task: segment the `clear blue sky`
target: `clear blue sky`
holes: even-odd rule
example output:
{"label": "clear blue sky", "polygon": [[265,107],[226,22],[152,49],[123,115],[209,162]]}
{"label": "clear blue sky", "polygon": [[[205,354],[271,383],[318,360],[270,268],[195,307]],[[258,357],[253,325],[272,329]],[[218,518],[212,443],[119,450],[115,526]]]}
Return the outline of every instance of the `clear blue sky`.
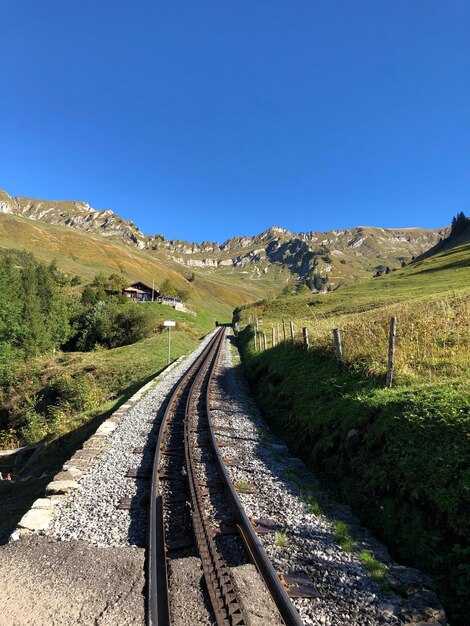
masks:
{"label": "clear blue sky", "polygon": [[437,227],[447,223],[458,210],[470,213],[470,0],[117,0],[0,0],[2,31],[0,115],[0,186],[14,195],[87,201],[97,209],[109,208],[135,222],[145,233],[161,233],[170,238],[222,240],[236,234],[254,234],[276,224],[295,231],[322,230],[360,225]]}

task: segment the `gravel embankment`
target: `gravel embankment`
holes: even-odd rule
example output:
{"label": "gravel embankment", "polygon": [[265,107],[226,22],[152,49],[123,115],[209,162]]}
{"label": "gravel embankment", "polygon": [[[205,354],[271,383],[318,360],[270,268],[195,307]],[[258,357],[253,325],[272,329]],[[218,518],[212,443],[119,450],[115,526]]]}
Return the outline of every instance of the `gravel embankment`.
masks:
{"label": "gravel embankment", "polygon": [[[334,527],[332,521],[323,515],[311,513],[296,484],[289,479],[296,475],[315,483],[307,468],[297,459],[290,458],[286,447],[270,433],[253,400],[243,376],[236,375],[232,360],[229,337],[221,358],[212,396],[214,425],[219,429],[219,440],[229,445],[223,448],[224,457],[240,460],[239,465],[226,468],[235,484],[247,483],[255,488],[255,494],[238,494],[248,516],[273,520],[284,535],[286,546],[278,546],[284,539],[271,534],[262,534],[260,538],[277,571],[283,573],[301,572],[308,575],[319,594],[317,598],[295,599],[294,603],[306,625],[354,626],[396,625],[411,622],[436,623],[440,606],[419,611],[394,593],[383,592],[362,564],[356,552],[346,552],[333,539]],[[354,538],[360,548],[372,551],[384,561],[395,566],[384,547],[372,538],[368,532],[355,523]],[[335,518],[356,521],[347,507],[333,504],[329,506]],[[431,591],[424,593],[425,599],[438,600]]]}
{"label": "gravel embankment", "polygon": [[[149,469],[152,461],[151,453],[147,444],[157,433],[157,427],[148,422],[163,415],[169,395],[175,385],[201,352],[211,337],[206,337],[195,351],[179,365],[170,372],[133,407],[124,415],[115,431],[110,437],[104,452],[93,464],[81,480],[77,489],[70,494],[58,507],[55,519],[47,531],[48,535],[60,540],[85,540],[97,546],[119,546],[126,545],[143,546],[145,542],[146,524],[146,507],[121,510],[116,508],[121,498],[132,497],[137,500],[147,495],[149,480],[126,478],[127,471],[131,468]],[[133,449],[147,447],[143,454],[135,454]]]}

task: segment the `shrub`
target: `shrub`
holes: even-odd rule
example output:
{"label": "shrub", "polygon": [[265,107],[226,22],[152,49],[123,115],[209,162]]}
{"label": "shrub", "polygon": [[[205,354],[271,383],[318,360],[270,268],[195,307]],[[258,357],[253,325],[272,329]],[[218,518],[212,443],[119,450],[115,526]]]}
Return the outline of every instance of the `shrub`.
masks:
{"label": "shrub", "polygon": [[26,445],[32,445],[44,439],[50,431],[47,421],[43,415],[36,413],[32,407],[26,407],[22,415],[24,424],[19,430],[20,435],[22,442]]}
{"label": "shrub", "polygon": [[129,304],[120,308],[117,312],[113,320],[112,326],[108,341],[108,347],[116,347],[131,344],[147,337],[152,333],[153,327],[153,321],[147,310],[139,307],[139,305]]}
{"label": "shrub", "polygon": [[0,449],[13,449],[19,446],[19,441],[17,433],[15,429],[11,428],[2,431],[0,428]]}
{"label": "shrub", "polygon": [[149,336],[153,329],[153,323],[150,311],[139,305],[131,303],[123,303],[110,301],[106,302],[100,301],[84,312],[78,321],[78,331],[75,344],[79,351],[91,351],[97,346],[112,348],[130,344]]}

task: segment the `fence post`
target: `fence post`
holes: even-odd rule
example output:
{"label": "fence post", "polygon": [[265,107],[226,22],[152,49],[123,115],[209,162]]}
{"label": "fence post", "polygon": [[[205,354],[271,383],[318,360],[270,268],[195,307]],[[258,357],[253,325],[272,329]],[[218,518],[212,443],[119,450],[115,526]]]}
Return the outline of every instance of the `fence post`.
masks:
{"label": "fence post", "polygon": [[256,330],[259,331],[259,323],[258,318],[256,315],[255,320]]}
{"label": "fence post", "polygon": [[290,331],[292,343],[294,343],[294,325],[291,319],[290,322]]}
{"label": "fence post", "polygon": [[344,366],[343,355],[342,345],[341,338],[341,331],[336,327],[333,331],[335,350],[336,357],[340,371],[342,371]]}
{"label": "fence post", "polygon": [[254,339],[255,351],[258,351],[258,334],[255,327],[254,332]]}
{"label": "fence post", "polygon": [[284,346],[286,346],[286,332],[285,323],[284,319],[282,320],[283,336]]}
{"label": "fence post", "polygon": [[271,338],[272,343],[272,347],[276,346],[275,345],[275,329],[273,325],[272,329]]}
{"label": "fence post", "polygon": [[388,363],[386,381],[386,386],[390,388],[392,386],[395,351],[396,331],[396,326],[397,318],[394,316],[390,318],[389,350],[388,351]]}
{"label": "fence post", "polygon": [[263,332],[264,349],[265,350],[267,350],[267,340],[266,333]]}
{"label": "fence post", "polygon": [[308,350],[309,346],[308,329],[307,327],[303,327],[303,341],[304,349],[307,350]]}

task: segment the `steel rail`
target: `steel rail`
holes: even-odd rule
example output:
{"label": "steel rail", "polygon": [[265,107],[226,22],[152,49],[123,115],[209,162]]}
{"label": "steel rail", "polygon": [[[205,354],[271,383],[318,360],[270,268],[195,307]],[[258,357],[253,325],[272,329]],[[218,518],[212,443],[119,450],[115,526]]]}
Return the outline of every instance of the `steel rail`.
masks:
{"label": "steel rail", "polygon": [[[217,353],[210,373],[206,398],[206,409],[209,432],[220,480],[236,521],[238,529],[248,552],[252,560],[263,579],[277,607],[286,626],[303,626],[303,622],[290,599],[245,512],[229,476],[217,443],[211,417],[210,398],[211,387],[221,352],[222,341],[218,347]],[[225,328],[223,332],[225,338]]]}
{"label": "steel rail", "polygon": [[194,535],[200,555],[208,591],[218,626],[242,626],[249,621],[243,617],[243,607],[232,581],[230,571],[219,554],[204,511],[203,499],[195,470],[194,444],[192,437],[194,430],[190,425],[193,416],[197,419],[196,411],[191,412],[191,405],[201,400],[196,398],[197,391],[205,393],[204,404],[210,443],[221,483],[236,522],[237,529],[252,561],[263,579],[286,626],[302,626],[302,622],[268,557],[242,506],[228,474],[217,443],[211,417],[210,400],[211,387],[225,338],[225,329],[221,328],[213,337],[176,387],[166,408],[159,430],[152,474],[148,543],[147,581],[148,585],[148,621],[151,626],[170,626],[170,616],[168,590],[168,580],[163,511],[163,500],[159,487],[159,465],[164,442],[171,417],[182,395],[189,390],[185,408],[184,431],[185,456],[191,500]]}
{"label": "steel rail", "polygon": [[147,586],[148,590],[147,609],[147,618],[150,626],[170,626],[170,616],[168,590],[168,580],[163,509],[163,499],[159,487],[159,470],[162,448],[167,432],[167,428],[173,412],[179,399],[190,380],[215,346],[217,338],[220,333],[216,333],[202,352],[186,373],[173,392],[167,406],[159,429],[152,469],[150,502],[149,510],[147,548]]}
{"label": "steel rail", "polygon": [[193,419],[197,420],[200,412],[198,408],[199,394],[207,396],[208,377],[211,373],[224,338],[224,332],[220,331],[214,349],[197,373],[191,386],[187,400],[184,424],[184,442],[186,465],[191,496],[191,503],[194,534],[201,560],[204,575],[217,626],[245,626],[249,623],[244,615],[243,606],[229,568],[218,550],[214,537],[214,532],[205,513],[205,504],[195,467],[197,462],[193,436],[197,429],[197,424],[194,424]]}

